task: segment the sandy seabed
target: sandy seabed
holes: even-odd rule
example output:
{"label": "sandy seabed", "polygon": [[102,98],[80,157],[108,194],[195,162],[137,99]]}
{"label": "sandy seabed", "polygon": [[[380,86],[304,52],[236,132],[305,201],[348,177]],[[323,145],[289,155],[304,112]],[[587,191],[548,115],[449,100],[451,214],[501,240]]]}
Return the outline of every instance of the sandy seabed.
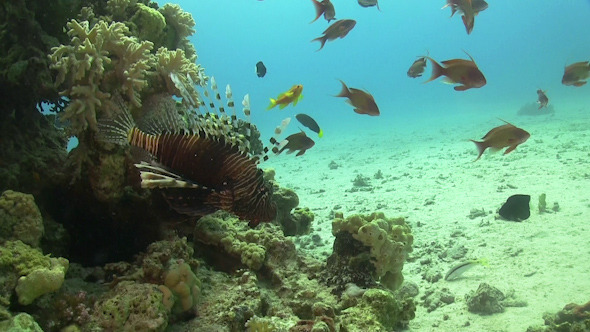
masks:
{"label": "sandy seabed", "polygon": [[[515,111],[501,116],[531,133],[530,139],[508,155],[486,151],[479,161],[473,162],[478,152],[468,138],[478,139],[492,128],[503,124],[495,115],[483,114],[474,119],[447,117],[391,126],[378,121],[372,131],[358,130],[327,131],[324,138],[316,140],[316,146],[294,162],[293,155],[272,158],[265,167],[275,167],[279,184],[296,190],[300,198],[300,206],[310,208],[316,215],[312,232],[321,236],[325,244],[315,249],[319,256],[328,256],[332,247],[331,220],[332,211],[342,211],[345,216],[382,210],[389,217],[404,216],[411,226],[414,237],[414,249],[404,267],[405,280],[419,285],[420,293],[415,299],[417,305],[416,318],[410,322],[409,331],[524,331],[530,326],[543,324],[542,313],[559,311],[568,303],[587,303],[590,296],[590,107],[573,106],[557,108],[556,115],[530,116],[517,116]],[[504,312],[490,315],[481,315],[469,312],[465,300],[466,294],[477,289],[481,283],[489,283],[525,306],[505,307]],[[521,223],[497,219],[497,211],[510,195],[526,194],[531,196],[531,217]],[[490,267],[476,266],[452,282],[434,278],[438,273],[444,277],[449,268],[461,261],[487,257]],[[454,296],[454,303],[436,305],[428,311],[424,304],[424,295],[445,290]],[[359,174],[370,178],[370,187],[353,192],[353,181]],[[538,213],[538,197],[545,192],[549,213]],[[382,180],[373,178],[379,170],[383,176]],[[474,209],[485,212],[473,218]],[[335,170],[329,167],[331,161],[339,165]],[[552,211],[555,202],[560,206],[557,212]]]}

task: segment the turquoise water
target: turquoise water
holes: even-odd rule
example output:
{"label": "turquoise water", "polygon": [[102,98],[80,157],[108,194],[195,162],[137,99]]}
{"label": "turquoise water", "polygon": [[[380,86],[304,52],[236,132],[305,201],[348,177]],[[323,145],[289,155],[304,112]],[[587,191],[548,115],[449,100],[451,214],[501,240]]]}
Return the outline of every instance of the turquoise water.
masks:
{"label": "turquoise water", "polygon": [[[521,105],[536,101],[536,89],[546,90],[551,102],[557,107],[585,102],[588,86],[578,88],[563,86],[561,82],[564,65],[588,60],[590,41],[587,20],[590,9],[590,2],[579,0],[561,2],[549,0],[531,1],[494,1],[476,17],[472,35],[467,35],[459,14],[450,18],[450,8],[441,9],[445,1],[380,1],[380,12],[376,7],[362,8],[354,1],[333,1],[337,19],[354,19],[358,23],[345,38],[327,42],[322,51],[316,51],[321,43],[309,41],[320,36],[329,25],[323,17],[311,24],[316,12],[311,1],[200,0],[179,2],[184,10],[191,12],[196,22],[196,33],[192,38],[199,56],[198,62],[204,66],[208,75],[216,76],[219,85],[230,83],[237,100],[246,93],[250,94],[253,111],[253,120],[267,136],[282,118],[302,112],[312,115],[326,131],[327,137],[340,135],[351,130],[370,130],[376,126],[386,126],[392,130],[400,130],[414,125],[426,130],[431,125],[437,130],[437,121],[424,121],[432,116],[465,120],[471,117],[494,118],[498,116],[513,116]],[[438,61],[467,57],[463,50],[472,55],[487,80],[487,86],[459,93],[439,80],[421,85],[430,75],[430,64],[421,78],[411,79],[405,74],[416,57],[427,52]],[[340,90],[338,79],[342,79],[351,87],[363,88],[372,93],[381,110],[381,116],[377,118],[355,114],[342,98],[333,98]],[[295,107],[265,112],[270,97],[274,97],[298,83],[304,84],[304,99]],[[264,78],[258,78],[254,72],[255,63],[262,60],[269,70]],[[293,124],[289,131],[297,131]]]}

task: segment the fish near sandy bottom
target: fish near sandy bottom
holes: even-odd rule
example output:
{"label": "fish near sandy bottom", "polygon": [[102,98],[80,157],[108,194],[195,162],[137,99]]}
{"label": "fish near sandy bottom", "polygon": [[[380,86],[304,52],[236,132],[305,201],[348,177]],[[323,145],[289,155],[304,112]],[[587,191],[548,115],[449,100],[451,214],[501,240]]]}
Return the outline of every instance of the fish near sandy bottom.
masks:
{"label": "fish near sandy bottom", "polygon": [[433,59],[431,57],[427,57],[431,62],[433,66],[431,78],[423,83],[427,83],[436,79],[441,76],[445,76],[444,82],[460,85],[454,87],[454,90],[459,91],[464,91],[473,88],[478,88],[482,87],[487,83],[485,77],[471,56],[467,53],[465,53],[469,56],[470,60],[460,59],[454,59],[442,61],[443,67]]}
{"label": "fish near sandy bottom", "polygon": [[547,96],[546,95],[544,90],[538,89],[537,92],[538,96],[538,100],[537,103],[539,104],[539,108],[537,109],[542,109],[543,107],[547,107],[549,101]]}
{"label": "fish near sandy bottom", "polygon": [[530,134],[526,131],[511,124],[503,120],[506,124],[491,129],[482,139],[482,141],[471,140],[476,146],[478,150],[478,156],[474,161],[478,161],[486,149],[489,148],[496,151],[508,147],[504,153],[505,155],[516,149],[517,146],[527,141],[530,136]]}
{"label": "fish near sandy bottom", "polygon": [[343,97],[348,98],[347,103],[353,106],[356,113],[361,114],[366,114],[372,116],[376,116],[380,115],[380,111],[373,97],[369,92],[354,88],[348,88],[346,84],[342,80],[338,80],[342,83],[342,88],[341,92],[334,97]]}
{"label": "fish near sandy bottom", "polygon": [[[114,118],[101,119],[99,123],[99,140],[131,147],[143,151],[143,160],[134,165],[140,170],[141,187],[160,190],[171,207],[180,213],[192,216],[200,216],[219,210],[224,210],[236,215],[241,219],[247,220],[252,228],[259,223],[272,221],[276,215],[276,204],[271,200],[272,186],[263,180],[263,171],[257,166],[266,156],[250,154],[249,138],[250,122],[247,120],[246,135],[240,134],[229,85],[226,89],[227,104],[233,111],[232,117],[226,114],[223,106],[216,107],[205,88],[203,93],[210,101],[208,110],[204,101],[183,110],[183,117],[179,117],[179,110],[171,97],[163,97],[168,103],[159,116],[155,116],[147,123],[138,122],[148,129],[143,129],[137,126],[121,97],[120,103],[120,114]],[[221,101],[214,79],[211,77],[211,88],[219,106]],[[243,99],[244,113],[249,118],[250,109],[248,94]],[[183,91],[184,87],[178,87],[183,97],[183,102],[192,103]],[[172,79],[175,83],[179,80]]]}
{"label": "fish near sandy bottom", "polygon": [[321,50],[324,46],[327,41],[331,41],[339,38],[343,38],[353,29],[356,24],[356,20],[346,19],[342,19],[344,20],[339,20],[335,22],[331,25],[323,32],[323,36],[314,39],[311,41],[321,41],[321,46],[317,51]]}
{"label": "fish near sandy bottom", "polygon": [[330,0],[316,1],[318,0],[310,0],[313,2],[316,12],[316,16],[314,20],[309,23],[313,23],[314,22],[323,14],[324,18],[329,22],[335,19],[335,9],[333,5]]}
{"label": "fish near sandy bottom", "polygon": [[586,80],[590,77],[590,61],[585,61],[583,62],[578,62],[565,67],[564,72],[562,79],[562,84],[567,86],[571,86],[580,87],[586,84]]}
{"label": "fish near sandy bottom", "polygon": [[460,278],[463,273],[476,266],[481,265],[486,267],[489,266],[488,260],[485,258],[480,259],[464,261],[452,267],[446,274],[444,278],[445,281],[453,281]]}
{"label": "fish near sandy bottom", "polygon": [[266,110],[269,110],[279,105],[279,108],[282,109],[291,104],[296,107],[297,103],[303,98],[302,91],[304,85],[298,84],[292,86],[289,90],[280,94],[276,99],[270,98],[270,103]]}
{"label": "fish near sandy bottom", "polygon": [[273,152],[276,154],[280,154],[287,148],[287,154],[290,154],[296,151],[300,151],[295,156],[300,156],[304,154],[308,149],[312,148],[316,143],[310,138],[302,131],[298,133],[290,135],[283,140],[277,147],[273,148]]}
{"label": "fish near sandy bottom", "polygon": [[515,194],[509,197],[499,210],[499,214],[502,218],[506,220],[520,222],[529,218],[530,216],[530,195]]}
{"label": "fish near sandy bottom", "polygon": [[323,137],[323,131],[319,126],[317,122],[311,117],[305,114],[301,113],[296,115],[296,118],[300,123],[314,132],[318,134],[318,137]]}

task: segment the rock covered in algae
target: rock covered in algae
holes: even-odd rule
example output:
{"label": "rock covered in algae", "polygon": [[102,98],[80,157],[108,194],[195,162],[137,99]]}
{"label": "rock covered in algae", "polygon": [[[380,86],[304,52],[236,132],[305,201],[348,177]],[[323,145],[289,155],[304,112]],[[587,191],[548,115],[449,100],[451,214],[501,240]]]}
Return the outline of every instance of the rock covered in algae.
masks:
{"label": "rock covered in algae", "polygon": [[356,306],[342,310],[342,327],[347,331],[370,331],[381,332],[392,331],[401,327],[407,326],[408,322],[414,318],[415,314],[415,306],[412,300],[408,298],[404,299],[400,299],[392,292],[388,290],[374,289],[368,289],[362,296]]}
{"label": "rock covered in algae", "polygon": [[12,290],[15,290],[20,304],[27,305],[32,303],[35,299],[44,294],[58,290],[64,282],[64,278],[70,262],[64,258],[53,258],[48,256],[44,256],[40,250],[31,247],[21,241],[16,241],[6,241],[0,248],[0,269],[4,277],[4,281],[0,290],[0,297],[5,299],[1,302],[6,302],[9,297]]}
{"label": "rock covered in algae", "polygon": [[43,330],[37,323],[32,316],[26,313],[20,313],[9,319],[4,321],[0,321],[0,330],[6,332],[43,332]]}
{"label": "rock covered in algae", "polygon": [[341,287],[350,282],[356,283],[360,286],[370,286],[371,280],[380,282],[384,286],[392,290],[397,289],[403,281],[402,269],[407,254],[412,251],[413,236],[409,227],[403,218],[387,219],[382,212],[375,212],[369,215],[355,215],[345,218],[338,212],[332,223],[332,232],[335,237],[334,250],[328,261],[328,269],[335,275],[327,277],[331,282]]}
{"label": "rock covered in algae", "polygon": [[503,312],[504,310],[504,306],[502,302],[505,298],[505,295],[498,289],[486,283],[481,283],[476,291],[472,291],[465,295],[465,300],[470,312],[486,315]]}
{"label": "rock covered in algae", "polygon": [[201,283],[194,273],[198,267],[198,263],[193,257],[194,251],[185,238],[179,238],[175,236],[170,239],[155,242],[149,245],[146,252],[139,254],[135,264],[123,262],[107,264],[104,269],[110,274],[121,280],[132,280],[138,283],[151,284],[155,286],[161,294],[161,303],[166,310],[168,318],[175,319],[183,315],[190,317],[194,316],[200,292]]}
{"label": "rock covered in algae", "polygon": [[156,285],[152,284],[137,283],[129,281],[123,281],[97,301],[91,317],[90,330],[119,331],[164,331],[168,324],[168,317],[170,312],[163,302],[163,294]]}
{"label": "rock covered in algae", "polygon": [[556,313],[547,313],[543,314],[544,326],[531,326],[525,331],[530,332],[577,332],[588,331],[590,328],[590,301],[584,304],[570,303],[564,306],[564,308]]}
{"label": "rock covered in algae", "polygon": [[8,190],[0,195],[0,242],[6,240],[20,240],[25,243],[34,247],[38,247],[44,232],[44,227],[42,217],[32,195]]}

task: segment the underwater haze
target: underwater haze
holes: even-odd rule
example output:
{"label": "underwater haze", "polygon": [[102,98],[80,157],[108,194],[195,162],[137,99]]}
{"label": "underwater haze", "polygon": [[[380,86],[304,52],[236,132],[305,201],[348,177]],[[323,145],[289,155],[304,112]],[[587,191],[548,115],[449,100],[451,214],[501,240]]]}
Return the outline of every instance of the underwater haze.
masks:
{"label": "underwater haze", "polygon": [[[236,100],[246,93],[250,93],[254,122],[267,136],[283,117],[306,113],[316,118],[328,136],[335,140],[345,130],[369,131],[377,127],[386,126],[392,131],[414,126],[421,130],[437,129],[437,119],[467,120],[471,117],[511,117],[524,103],[536,101],[536,89],[546,90],[553,104],[557,106],[585,101],[587,92],[560,84],[564,67],[574,62],[585,61],[590,53],[587,21],[590,8],[590,1],[574,0],[565,3],[551,0],[527,1],[492,1],[486,10],[477,15],[472,33],[467,35],[459,14],[450,17],[450,8],[441,9],[444,1],[379,1],[380,11],[375,7],[363,8],[355,1],[333,1],[337,19],[354,19],[358,23],[345,38],[327,42],[324,49],[317,51],[321,43],[310,41],[320,36],[329,25],[323,17],[310,24],[316,14],[311,1],[287,1],[269,0],[259,1],[202,0],[179,2],[182,7],[194,15],[197,32],[191,37],[196,46],[200,62],[208,75],[215,76],[220,85],[231,84]],[[429,63],[422,77],[413,79],[405,74],[417,56],[428,54],[438,61],[466,57],[464,50],[471,55],[487,79],[487,83],[483,88],[457,92],[440,80],[422,85],[430,76],[431,68]],[[376,118],[355,114],[342,98],[333,98],[340,90],[338,79],[342,79],[349,86],[368,90],[374,96],[382,115]],[[295,107],[265,112],[269,100],[295,84],[303,84],[303,100]],[[253,71],[257,61],[263,61],[269,71],[264,78],[258,78]]]}

